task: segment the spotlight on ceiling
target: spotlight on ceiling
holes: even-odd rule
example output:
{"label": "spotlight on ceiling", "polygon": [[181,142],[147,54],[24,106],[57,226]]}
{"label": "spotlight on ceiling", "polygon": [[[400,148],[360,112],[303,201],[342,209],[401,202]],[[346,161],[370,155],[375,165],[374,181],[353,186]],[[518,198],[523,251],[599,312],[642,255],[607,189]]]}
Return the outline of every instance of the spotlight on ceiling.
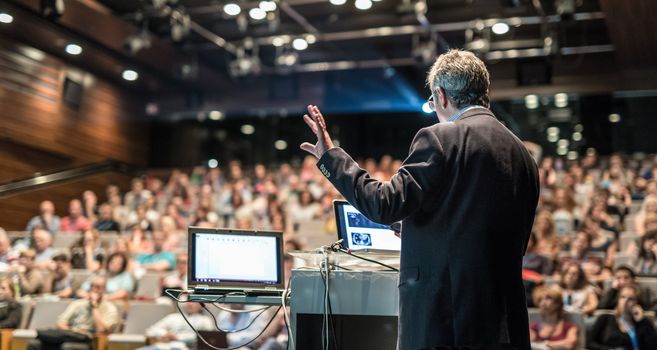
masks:
{"label": "spotlight on ceiling", "polygon": [[287,149],[288,145],[286,141],[284,140],[278,139],[280,140],[276,140],[274,145],[277,150],[282,151],[286,149]]}
{"label": "spotlight on ceiling", "polygon": [[531,94],[526,96],[525,95],[524,101],[525,99],[525,105],[527,109],[537,109],[539,105],[539,100],[537,95]]}
{"label": "spotlight on ceiling", "polygon": [[265,19],[267,15],[266,11],[258,7],[259,8],[254,8],[250,10],[249,11],[249,15],[253,20],[257,20],[257,21]]}
{"label": "spotlight on ceiling", "polygon": [[329,0],[331,4],[336,5],[344,5],[346,2],[346,0]]}
{"label": "spotlight on ceiling", "polygon": [[260,1],[259,6],[260,9],[267,12],[275,11],[277,7],[276,3],[274,1],[266,0],[262,0],[264,1]]}
{"label": "spotlight on ceiling", "polygon": [[134,81],[138,79],[139,78],[139,74],[135,71],[130,69],[127,69],[122,72],[122,78],[127,81]]}
{"label": "spotlight on ceiling", "polygon": [[292,45],[295,50],[299,50],[299,51],[307,49],[308,45],[308,43],[305,39],[301,38],[296,38],[292,43]]}
{"label": "spotlight on ceiling", "polygon": [[4,12],[0,12],[0,23],[7,24],[9,24],[13,22],[13,16],[12,16],[9,14]]}
{"label": "spotlight on ceiling", "polygon": [[223,9],[224,13],[230,16],[236,16],[240,14],[241,13],[241,9],[239,5],[235,3],[228,3],[224,5]]}
{"label": "spotlight on ceiling", "polygon": [[610,123],[618,123],[621,121],[621,117],[620,114],[616,113],[613,113],[608,116],[608,118]]}
{"label": "spotlight on ceiling", "polygon": [[360,10],[366,10],[371,8],[372,6],[372,1],[370,0],[356,0],[355,3],[355,7]]}
{"label": "spotlight on ceiling", "polygon": [[422,111],[425,113],[429,114],[433,112],[433,110],[430,105],[429,102],[425,102],[422,106]]}
{"label": "spotlight on ceiling", "polygon": [[565,93],[556,93],[554,97],[555,107],[559,108],[563,108],[568,106],[568,95]]}
{"label": "spotlight on ceiling", "polygon": [[81,46],[73,43],[71,43],[65,46],[65,52],[71,55],[77,55],[81,54],[83,50]]}
{"label": "spotlight on ceiling", "polygon": [[249,124],[245,124],[241,126],[240,130],[243,134],[248,135],[250,135],[254,133],[255,132],[255,128],[253,125]]}
{"label": "spotlight on ceiling", "polygon": [[216,121],[220,120],[224,118],[224,113],[220,111],[216,110],[211,110],[208,115],[209,119]]}
{"label": "spotlight on ceiling", "polygon": [[493,25],[491,29],[494,34],[501,35],[506,34],[509,30],[510,29],[508,24],[503,22],[498,22]]}

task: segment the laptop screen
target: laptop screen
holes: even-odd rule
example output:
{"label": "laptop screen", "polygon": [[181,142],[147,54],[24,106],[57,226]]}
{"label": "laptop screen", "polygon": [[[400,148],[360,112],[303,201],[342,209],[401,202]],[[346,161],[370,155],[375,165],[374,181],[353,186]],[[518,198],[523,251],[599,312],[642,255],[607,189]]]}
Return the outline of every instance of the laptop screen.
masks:
{"label": "laptop screen", "polygon": [[221,229],[204,229],[191,227],[189,231],[190,242],[189,247],[189,275],[190,285],[206,285],[210,287],[230,288],[241,287],[248,289],[253,288],[281,287],[283,283],[282,260],[282,232],[275,232]]}
{"label": "laptop screen", "polygon": [[395,235],[393,230],[389,226],[373,222],[366,217],[346,201],[334,201],[335,214],[337,223],[338,239],[343,239],[343,245],[352,250],[363,250],[365,249],[372,250],[401,251],[401,239]]}

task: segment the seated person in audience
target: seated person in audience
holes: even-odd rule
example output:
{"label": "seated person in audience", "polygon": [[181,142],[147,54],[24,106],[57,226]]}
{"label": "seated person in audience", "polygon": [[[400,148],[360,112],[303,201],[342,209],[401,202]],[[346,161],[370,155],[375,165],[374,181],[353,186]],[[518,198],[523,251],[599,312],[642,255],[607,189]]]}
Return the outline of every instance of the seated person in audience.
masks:
{"label": "seated person in audience", "polygon": [[10,264],[15,261],[18,257],[18,253],[11,247],[11,242],[9,237],[4,229],[0,227],[0,272],[4,272],[8,269]]}
{"label": "seated person in audience", "polygon": [[640,275],[653,275],[657,274],[657,230],[654,230],[647,232],[641,237],[639,246],[633,264],[634,270]]}
{"label": "seated person in audience", "polygon": [[601,252],[606,254],[605,264],[607,266],[613,266],[613,262],[618,245],[613,232],[605,230],[600,227],[600,221],[590,216],[584,219],[582,230],[589,235],[591,244],[590,251],[595,252]]}
{"label": "seated person in audience", "polygon": [[153,250],[153,241],[149,240],[146,231],[137,225],[130,227],[131,234],[129,243],[130,251],[138,255],[148,253]]}
{"label": "seated person in audience", "polygon": [[[105,279],[102,277],[95,277],[91,283],[91,289],[86,298],[73,301],[57,319],[56,328],[63,330],[69,330],[84,336],[88,337],[88,341],[74,344],[64,343],[61,346],[62,349],[80,349],[85,348],[83,344],[87,344],[86,349],[91,349],[91,339],[95,335],[107,334],[116,331],[121,321],[121,316],[117,306],[105,298]],[[28,345],[28,350],[41,350],[42,346],[41,341],[35,340]]]}
{"label": "seated person in audience", "polygon": [[592,281],[602,281],[606,279],[611,275],[607,268],[605,268],[603,259],[600,257],[591,255],[590,252],[591,237],[585,232],[579,231],[575,236],[571,244],[571,248],[568,255],[560,258],[559,262],[561,267],[570,263],[574,263],[580,265],[586,274],[587,278]]}
{"label": "seated person in audience", "polygon": [[581,267],[575,263],[568,263],[563,268],[559,285],[563,294],[564,305],[564,309],[569,312],[580,312],[591,315],[597,307],[598,303],[598,298],[594,288],[589,282]]}
{"label": "seated person in audience", "polygon": [[641,288],[636,281],[636,275],[630,266],[619,266],[614,273],[614,279],[609,289],[604,292],[599,302],[598,309],[614,309],[617,305],[619,290],[627,286],[632,285],[637,286],[640,291],[638,302],[642,307],[644,309],[652,309],[651,292],[649,288]]}
{"label": "seated person in audience", "polygon": [[537,254],[553,259],[556,257],[560,249],[560,244],[559,239],[556,234],[551,212],[547,210],[542,210],[537,213],[533,229],[533,235],[536,239],[535,250]]}
{"label": "seated person in audience", "polygon": [[554,288],[539,287],[534,290],[532,298],[534,303],[540,310],[540,321],[530,325],[530,340],[532,343],[532,348],[538,348],[561,349],[573,350],[578,342],[578,330],[577,325],[565,320],[564,316],[565,312],[563,308],[563,297],[560,291]]}
{"label": "seated person in audience", "polygon": [[51,280],[51,293],[61,298],[69,298],[73,296],[71,266],[70,259],[67,254],[62,253],[53,257],[53,263],[52,270],[50,274]]}
{"label": "seated person in audience", "polygon": [[657,230],[657,214],[652,214],[652,213],[647,215],[645,221],[644,219],[644,224],[646,232]]}
{"label": "seated person in audience", "polygon": [[69,215],[65,217],[61,220],[61,228],[60,228],[62,232],[79,232],[91,228],[91,222],[87,217],[83,216],[82,205],[81,201],[77,199],[72,199],[69,204]]}
{"label": "seated person in audience", "polygon": [[647,319],[643,317],[643,310],[638,302],[639,291],[636,285],[628,285],[620,289],[617,303],[614,315],[604,314],[598,316],[587,338],[587,348],[593,350],[626,349],[636,349],[640,350],[657,349],[657,333],[652,323]]}
{"label": "seated person in audience", "polygon": [[51,234],[55,235],[59,232],[61,224],[60,217],[55,214],[55,209],[54,205],[51,201],[47,200],[40,203],[40,214],[30,219],[26,227],[25,231],[31,232],[38,227],[42,228],[50,232]]}
{"label": "seated person in audience", "polygon": [[[237,332],[228,332],[227,337],[229,347],[241,347],[248,342],[256,338],[266,325],[271,317],[267,317],[267,311],[259,316],[260,312],[234,312],[222,311],[217,317],[217,322],[218,328],[224,331],[231,331],[243,329],[245,331]],[[246,310],[247,307],[242,304],[223,304],[231,309],[241,311]],[[247,328],[250,323],[251,325]]]}
{"label": "seated person in audience", "polygon": [[176,264],[175,255],[171,252],[163,250],[163,245],[166,239],[163,232],[159,231],[155,231],[152,235],[153,239],[153,249],[151,254],[138,254],[136,257],[137,262],[147,271],[159,272],[166,271],[172,271]]}
{"label": "seated person in audience", "polygon": [[164,277],[163,282],[162,280],[163,287],[168,288],[182,289],[185,290],[187,289],[187,269],[188,257],[187,253],[179,253],[176,258],[176,269],[171,273]]}
{"label": "seated person in audience", "polygon": [[[128,260],[126,256],[122,253],[112,253],[107,260],[104,278],[106,282],[105,292],[106,296],[105,297],[108,301],[127,300],[134,289],[134,280],[130,272],[126,271]],[[99,277],[95,276],[87,281],[85,281],[77,292],[78,297],[87,298],[92,291],[93,281]]]}
{"label": "seated person in audience", "polygon": [[110,204],[105,203],[99,206],[99,215],[98,220],[94,223],[94,228],[101,232],[112,231],[120,231],[120,227],[118,222],[113,219],[113,210]]}
{"label": "seated person in audience", "polygon": [[42,269],[35,266],[35,260],[36,252],[31,249],[26,249],[19,254],[18,264],[10,266],[9,271],[18,275],[20,295],[32,295],[49,293],[51,287],[48,283],[48,273]]}
{"label": "seated person in audience", "polygon": [[22,305],[15,300],[14,290],[13,285],[10,279],[6,277],[2,277],[0,280],[0,329],[13,329],[19,327],[22,317]]}
{"label": "seated person in audience", "polygon": [[537,250],[537,238],[533,233],[530,237],[525,255],[523,258],[523,270],[528,270],[540,275],[550,275],[553,270],[553,264],[551,260],[545,256],[540,254]]}
{"label": "seated person in audience", "polygon": [[90,272],[97,272],[102,267],[106,254],[106,249],[102,246],[102,242],[100,238],[100,233],[95,229],[84,230],[83,236],[71,249],[72,257],[71,259],[73,268],[78,269],[85,269]]}
{"label": "seated person in audience", "polygon": [[641,208],[634,218],[635,222],[635,230],[639,235],[643,235],[647,231],[645,225],[645,221],[648,215],[653,214],[657,214],[657,196],[653,195],[647,195],[642,204]]}
{"label": "seated person in audience", "polygon": [[52,246],[53,241],[52,236],[47,230],[40,228],[36,228],[33,232],[32,236],[34,249],[36,253],[35,260],[35,266],[41,268],[47,268],[51,265],[52,261],[52,257],[55,255],[56,251]]}
{"label": "seated person in audience", "polygon": [[[144,334],[154,342],[152,345],[139,348],[139,350],[145,350],[194,349],[196,348],[197,336],[193,329],[192,330],[179,312],[175,312],[166,316],[148,328]],[[211,331],[215,330],[214,322],[208,314],[204,313],[201,304],[192,302],[184,303],[183,311],[190,324],[198,331]]]}

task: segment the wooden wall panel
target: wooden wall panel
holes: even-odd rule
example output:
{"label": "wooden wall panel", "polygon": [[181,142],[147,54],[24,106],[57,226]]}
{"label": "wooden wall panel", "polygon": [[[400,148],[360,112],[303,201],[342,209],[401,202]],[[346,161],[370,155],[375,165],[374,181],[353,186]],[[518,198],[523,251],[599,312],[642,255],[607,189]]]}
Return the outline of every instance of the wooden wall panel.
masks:
{"label": "wooden wall panel", "polygon": [[[145,98],[69,65],[58,58],[18,42],[5,38],[0,38],[0,183],[30,176],[36,172],[43,172],[102,161],[110,158],[142,166],[146,164],[148,156],[148,129],[142,118]],[[27,219],[34,215],[40,201],[47,198],[55,201],[59,213],[65,214],[68,201],[74,197],[78,197],[87,188],[104,195],[104,187],[115,180],[116,175],[103,174],[93,179],[85,179],[79,182],[46,188],[36,192],[0,200],[0,227],[7,229],[22,229]],[[63,100],[64,84],[66,76],[82,84],[83,90],[79,106],[73,106]],[[121,175],[118,182],[126,184],[128,179]]]}

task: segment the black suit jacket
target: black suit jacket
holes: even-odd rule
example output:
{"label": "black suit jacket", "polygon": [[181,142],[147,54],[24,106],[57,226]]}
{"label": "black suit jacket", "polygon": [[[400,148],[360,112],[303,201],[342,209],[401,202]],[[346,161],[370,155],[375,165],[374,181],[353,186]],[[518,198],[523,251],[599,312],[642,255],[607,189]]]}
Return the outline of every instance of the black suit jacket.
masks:
{"label": "black suit jacket", "polygon": [[524,289],[521,276],[522,262],[535,213],[539,191],[537,165],[523,144],[485,108],[475,108],[463,114],[456,122],[436,124],[420,130],[413,140],[408,157],[390,181],[381,182],[371,178],[349,155],[339,148],[328,150],[318,162],[317,166],[348,201],[374,222],[389,224],[402,220],[402,245],[399,284],[399,350],[413,350],[444,346],[470,347],[491,349],[506,348],[529,349],[528,320]]}

